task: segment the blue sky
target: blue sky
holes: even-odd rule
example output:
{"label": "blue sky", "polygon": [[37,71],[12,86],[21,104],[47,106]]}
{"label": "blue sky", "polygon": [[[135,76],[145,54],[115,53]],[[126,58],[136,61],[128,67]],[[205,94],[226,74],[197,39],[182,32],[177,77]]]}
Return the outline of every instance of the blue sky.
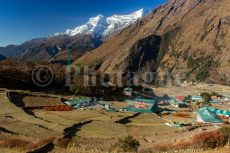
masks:
{"label": "blue sky", "polygon": [[168,0],[0,0],[0,46],[5,46],[11,44],[19,44],[23,42],[34,38],[43,37],[56,32],[61,32],[66,30],[64,29],[73,28],[83,24],[87,22],[88,18],[102,14],[106,16],[117,14],[127,14],[142,8],[153,9]]}

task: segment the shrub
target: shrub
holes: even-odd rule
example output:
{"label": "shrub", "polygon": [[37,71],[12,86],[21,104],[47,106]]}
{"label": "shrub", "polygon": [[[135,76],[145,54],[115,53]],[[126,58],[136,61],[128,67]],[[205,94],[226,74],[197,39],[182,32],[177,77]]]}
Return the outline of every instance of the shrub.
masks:
{"label": "shrub", "polygon": [[202,98],[203,98],[204,102],[209,102],[211,99],[211,95],[209,93],[205,92],[201,94]]}
{"label": "shrub", "polygon": [[203,148],[207,149],[209,148],[213,149],[217,147],[221,147],[225,145],[226,141],[225,140],[225,136],[223,132],[217,131],[213,131],[209,132],[202,132],[204,133],[197,134],[193,137],[192,142],[193,147],[198,148]]}
{"label": "shrub", "polygon": [[187,101],[192,101],[192,97],[193,96],[189,95],[185,98],[186,100]]}
{"label": "shrub", "polygon": [[202,81],[203,81],[210,76],[209,72],[211,68],[215,63],[216,65],[216,63],[213,58],[212,56],[201,56],[197,57],[193,56],[194,57],[190,56],[188,59],[187,63],[187,67],[190,69],[187,73],[186,76],[188,77],[195,71],[197,72],[196,79],[196,80],[201,82]]}
{"label": "shrub", "polygon": [[204,81],[205,79],[209,77],[209,72],[207,71],[202,71],[198,72],[198,73],[196,77],[196,80],[200,81]]}
{"label": "shrub", "polygon": [[67,148],[71,141],[71,139],[65,138],[58,138],[54,140],[54,145],[62,148]]}
{"label": "shrub", "polygon": [[227,143],[229,141],[230,131],[230,127],[223,127],[218,130],[223,133],[225,137],[225,142]]}
{"label": "shrub", "polygon": [[211,95],[212,96],[218,96],[220,95],[216,92],[212,92]]}
{"label": "shrub", "polygon": [[121,149],[123,149],[124,152],[137,152],[140,145],[139,141],[135,139],[131,136],[128,136],[123,139],[119,139],[118,144]]}
{"label": "shrub", "polygon": [[76,93],[78,90],[78,88],[76,84],[72,84],[69,88],[69,91],[72,93]]}

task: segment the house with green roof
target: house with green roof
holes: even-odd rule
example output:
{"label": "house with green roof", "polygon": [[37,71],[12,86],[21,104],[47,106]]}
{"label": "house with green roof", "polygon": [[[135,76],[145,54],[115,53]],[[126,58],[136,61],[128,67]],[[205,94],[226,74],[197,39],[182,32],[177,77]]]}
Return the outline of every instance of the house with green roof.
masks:
{"label": "house with green roof", "polygon": [[156,113],[158,108],[157,101],[157,100],[149,98],[134,98],[130,99],[127,99],[123,101],[126,102],[131,106],[125,109],[128,110],[126,111],[141,113]]}
{"label": "house with green roof", "polygon": [[223,120],[215,113],[211,111],[209,107],[202,107],[204,108],[200,108],[198,111],[197,120],[197,122],[206,123],[223,123]]}

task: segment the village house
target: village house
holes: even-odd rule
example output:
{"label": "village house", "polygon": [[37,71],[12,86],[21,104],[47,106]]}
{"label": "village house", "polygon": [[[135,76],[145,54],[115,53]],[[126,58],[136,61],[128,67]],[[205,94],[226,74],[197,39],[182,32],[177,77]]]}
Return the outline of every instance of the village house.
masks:
{"label": "village house", "polygon": [[202,102],[203,100],[204,99],[200,96],[192,96],[191,99],[196,102]]}
{"label": "village house", "polygon": [[211,99],[210,103],[221,103],[221,100],[216,96],[212,96]]}
{"label": "village house", "polygon": [[185,102],[185,96],[176,96],[176,100],[179,102]]}

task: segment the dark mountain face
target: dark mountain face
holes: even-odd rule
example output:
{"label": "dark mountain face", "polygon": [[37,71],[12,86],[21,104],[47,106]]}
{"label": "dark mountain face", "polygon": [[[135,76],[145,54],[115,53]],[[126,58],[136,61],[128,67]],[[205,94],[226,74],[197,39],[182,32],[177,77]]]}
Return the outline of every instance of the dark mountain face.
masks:
{"label": "dark mountain face", "polygon": [[0,61],[3,60],[5,60],[7,58],[1,54],[0,55]]}
{"label": "dark mountain face", "polygon": [[157,60],[160,48],[161,39],[159,36],[155,35],[152,35],[140,40],[134,44],[130,51],[130,57],[129,55],[126,71],[133,72],[137,72],[142,70],[143,69],[148,69],[151,71],[155,72],[157,69]]}
{"label": "dark mountain face", "polygon": [[[48,61],[50,60],[58,54],[62,52],[64,52],[68,49],[72,49],[70,50],[75,53],[72,53],[72,55],[76,56],[80,55],[85,52],[93,49],[99,46],[102,42],[99,40],[95,39],[88,35],[79,35],[75,36],[59,36],[47,38],[34,39],[30,41],[24,43],[20,45],[10,45],[6,47],[2,47],[0,48],[0,52],[4,54],[5,56],[10,57],[19,58],[24,60],[33,61]],[[65,60],[67,59],[62,59]]]}

